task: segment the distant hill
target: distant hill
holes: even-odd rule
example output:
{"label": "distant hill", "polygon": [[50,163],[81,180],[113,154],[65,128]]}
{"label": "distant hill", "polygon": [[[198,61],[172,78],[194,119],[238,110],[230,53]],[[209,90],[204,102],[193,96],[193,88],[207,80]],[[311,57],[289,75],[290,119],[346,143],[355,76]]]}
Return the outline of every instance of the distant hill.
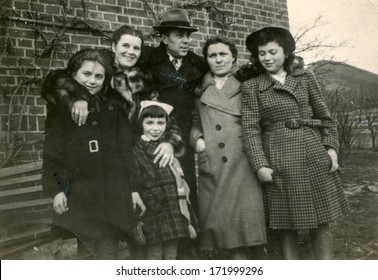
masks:
{"label": "distant hill", "polygon": [[324,60],[309,65],[308,67],[312,69],[316,73],[318,81],[322,84],[323,88],[326,92],[326,94],[331,93],[338,89],[345,92],[359,92],[359,94],[352,94],[355,96],[363,96],[369,99],[370,106],[374,107],[378,107],[378,75],[362,69],[343,63]]}

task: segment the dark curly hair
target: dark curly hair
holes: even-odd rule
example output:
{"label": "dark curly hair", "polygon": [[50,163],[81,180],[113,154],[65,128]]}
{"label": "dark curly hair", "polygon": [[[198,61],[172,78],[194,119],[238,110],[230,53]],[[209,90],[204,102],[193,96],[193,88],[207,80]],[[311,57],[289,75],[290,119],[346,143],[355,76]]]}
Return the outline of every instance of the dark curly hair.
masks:
{"label": "dark curly hair", "polygon": [[251,56],[251,60],[252,64],[256,67],[258,72],[264,72],[264,69],[259,60],[258,47],[263,46],[271,42],[276,42],[279,46],[283,48],[284,53],[286,57],[284,64],[284,69],[289,75],[292,71],[292,66],[295,56],[291,49],[291,45],[287,39],[283,34],[283,33],[271,31],[270,29],[265,29],[263,32],[259,32],[255,39],[254,43],[250,46]]}

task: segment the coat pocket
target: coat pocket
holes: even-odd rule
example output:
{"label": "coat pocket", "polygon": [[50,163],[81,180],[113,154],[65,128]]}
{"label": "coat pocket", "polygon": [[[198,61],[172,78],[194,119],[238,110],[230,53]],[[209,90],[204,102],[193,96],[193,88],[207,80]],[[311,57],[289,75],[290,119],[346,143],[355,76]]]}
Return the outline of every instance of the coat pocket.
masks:
{"label": "coat pocket", "polygon": [[204,175],[209,175],[211,174],[211,170],[209,160],[208,155],[206,151],[207,150],[202,151],[204,152],[198,153],[198,168],[199,174]]}

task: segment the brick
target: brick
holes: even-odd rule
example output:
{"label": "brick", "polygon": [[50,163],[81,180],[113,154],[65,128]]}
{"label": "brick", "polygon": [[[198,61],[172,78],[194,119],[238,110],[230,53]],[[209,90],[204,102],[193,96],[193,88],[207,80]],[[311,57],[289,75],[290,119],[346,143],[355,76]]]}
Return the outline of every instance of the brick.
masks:
{"label": "brick", "polygon": [[[121,24],[129,24],[130,22],[130,21],[129,17],[120,15],[118,15],[118,22]],[[115,30],[118,29],[114,27],[111,29]]]}
{"label": "brick", "polygon": [[4,115],[8,114],[9,109],[9,105],[0,105],[0,115]]}
{"label": "brick", "polygon": [[46,13],[58,15],[62,14],[61,13],[61,7],[56,5],[46,5]]}
{"label": "brick", "polygon": [[37,132],[26,132],[25,135],[25,140],[28,142],[34,142],[36,141],[43,142],[43,133]]}
{"label": "brick", "polygon": [[40,60],[39,58],[37,65],[40,67],[45,68],[49,68],[50,64],[50,59],[48,58],[41,58]]}
{"label": "brick", "polygon": [[36,105],[42,105],[46,106],[47,103],[46,102],[43,98],[37,98],[36,103]]}
{"label": "brick", "polygon": [[42,117],[38,116],[37,119],[38,131],[44,131],[45,129],[45,125],[46,117]]}
{"label": "brick", "polygon": [[31,10],[34,12],[41,13],[45,13],[45,5],[41,4],[37,4],[33,2],[31,2]]}
{"label": "brick", "polygon": [[122,11],[122,7],[109,5],[98,5],[97,8],[98,11],[101,11],[111,13],[120,14],[124,11]]}
{"label": "brick", "polygon": [[27,2],[15,1],[14,2],[14,6],[16,10],[27,10],[29,7]]}
{"label": "brick", "polygon": [[104,13],[104,20],[112,21],[116,21],[117,19],[117,15],[113,14],[110,14]]}
{"label": "brick", "polygon": [[76,44],[85,44],[94,45],[98,44],[98,38],[93,36],[92,37],[86,36],[81,36],[71,35],[71,43]]}
{"label": "brick", "polygon": [[111,44],[111,39],[109,38],[100,38],[100,45],[105,46],[105,48],[108,48]]}
{"label": "brick", "polygon": [[128,3],[130,3],[130,5],[132,8],[141,9],[143,8],[143,3],[141,1],[137,2],[138,1],[132,1],[132,0]]}
{"label": "brick", "polygon": [[35,105],[35,98],[33,97],[28,96],[26,100],[26,103],[24,104],[31,106]]}
{"label": "brick", "polygon": [[103,20],[103,13],[101,12],[93,12],[93,11],[90,13],[91,19],[99,20],[99,21]]}
{"label": "brick", "polygon": [[139,10],[129,8],[127,9],[126,10],[124,14],[128,16],[143,17],[147,17],[147,11]]}
{"label": "brick", "polygon": [[117,0],[105,0],[105,4],[117,5],[115,4],[117,4]]}
{"label": "brick", "polygon": [[18,44],[16,44],[20,47],[32,48],[33,46],[33,41],[28,39],[26,39],[20,38],[22,39],[18,39]]}
{"label": "brick", "polygon": [[141,25],[142,23],[142,19],[140,18],[131,17],[130,20],[131,20],[131,24],[136,25]]}
{"label": "brick", "polygon": [[28,121],[28,131],[37,131],[37,120],[36,116],[30,116],[30,115],[27,117]]}
{"label": "brick", "polygon": [[29,152],[23,153],[25,152],[20,152],[17,156],[15,160],[17,164],[21,164],[26,163],[33,161],[37,158],[38,158],[39,153],[37,152]]}
{"label": "brick", "polygon": [[[71,0],[69,1],[68,1],[70,9],[71,8],[77,8],[82,9],[82,1],[80,0]],[[96,10],[97,3],[92,3],[87,1],[84,1],[86,9],[91,10]]]}
{"label": "brick", "polygon": [[62,61],[52,61],[51,63],[51,67],[56,68],[63,68],[65,67],[65,63]]}
{"label": "brick", "polygon": [[3,85],[15,85],[15,78],[12,76],[0,76],[0,84]]}
{"label": "brick", "polygon": [[45,108],[46,110],[45,106],[33,106],[29,108],[29,115],[45,115],[46,113]]}
{"label": "brick", "polygon": [[12,66],[16,65],[17,58],[13,57],[2,57],[1,60],[1,65],[4,66]]}

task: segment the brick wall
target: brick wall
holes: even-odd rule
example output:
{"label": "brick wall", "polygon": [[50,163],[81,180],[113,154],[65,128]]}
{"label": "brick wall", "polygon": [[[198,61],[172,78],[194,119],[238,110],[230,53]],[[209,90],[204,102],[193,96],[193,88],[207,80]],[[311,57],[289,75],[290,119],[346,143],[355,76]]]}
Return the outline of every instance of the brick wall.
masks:
{"label": "brick wall", "polygon": [[46,112],[45,103],[39,96],[39,86],[43,78],[49,70],[64,67],[70,55],[77,50],[90,47],[101,48],[110,46],[109,37],[115,29],[124,24],[132,25],[146,34],[146,44],[158,46],[159,38],[154,35],[152,26],[157,24],[160,14],[168,8],[174,6],[179,6],[187,10],[193,24],[199,27],[199,32],[193,34],[192,47],[197,54],[201,54],[204,42],[211,35],[222,34],[233,40],[239,51],[239,64],[245,63],[249,57],[244,44],[245,38],[250,32],[267,25],[288,27],[288,16],[286,0],[222,0],[207,1],[133,0],[66,0],[62,1],[44,0],[3,0],[1,5],[0,54],[0,166],[16,164],[41,159],[44,125]]}

